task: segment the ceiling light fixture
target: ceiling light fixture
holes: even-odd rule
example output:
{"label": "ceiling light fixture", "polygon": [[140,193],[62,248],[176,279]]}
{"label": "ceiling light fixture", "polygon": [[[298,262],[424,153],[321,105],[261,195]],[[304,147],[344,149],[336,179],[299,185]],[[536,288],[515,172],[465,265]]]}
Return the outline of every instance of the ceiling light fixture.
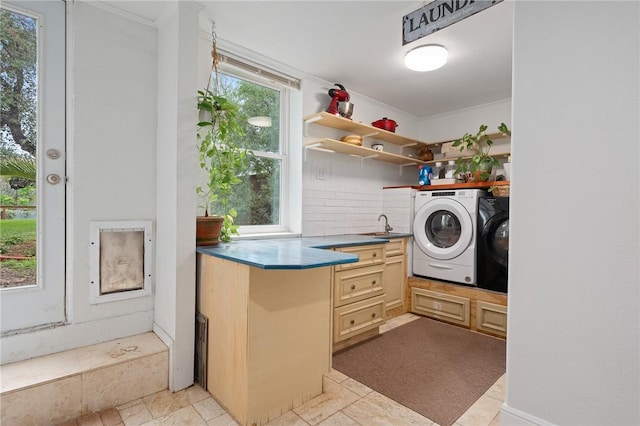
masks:
{"label": "ceiling light fixture", "polygon": [[417,47],[409,51],[405,55],[404,62],[406,67],[412,70],[421,72],[430,71],[440,68],[446,63],[448,54],[447,50],[444,46],[432,44]]}
{"label": "ceiling light fixture", "polygon": [[272,123],[271,118],[268,116],[256,116],[248,118],[248,123],[257,127],[271,127]]}

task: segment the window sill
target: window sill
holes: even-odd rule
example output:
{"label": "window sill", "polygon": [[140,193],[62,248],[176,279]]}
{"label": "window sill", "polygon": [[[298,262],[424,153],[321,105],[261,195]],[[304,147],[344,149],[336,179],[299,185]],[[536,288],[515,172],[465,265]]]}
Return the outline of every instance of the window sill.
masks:
{"label": "window sill", "polygon": [[284,232],[274,232],[272,233],[264,233],[242,234],[239,236],[234,236],[232,240],[242,240],[261,239],[265,239],[288,238],[298,238],[302,235],[298,233]]}

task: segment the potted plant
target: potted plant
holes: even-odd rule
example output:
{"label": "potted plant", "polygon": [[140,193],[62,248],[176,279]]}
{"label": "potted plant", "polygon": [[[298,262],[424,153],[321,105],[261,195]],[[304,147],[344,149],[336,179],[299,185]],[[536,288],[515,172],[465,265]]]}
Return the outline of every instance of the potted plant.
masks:
{"label": "potted plant", "polygon": [[[489,154],[493,141],[490,136],[486,133],[487,127],[483,123],[476,134],[467,133],[460,139],[454,141],[453,146],[459,148],[460,152],[469,151],[474,152],[473,156],[467,160],[460,158],[456,160],[457,167],[455,173],[470,173],[476,181],[486,181],[490,176],[493,165],[499,165],[499,161]],[[501,123],[497,129],[504,135],[510,136],[511,132],[505,123]]]}
{"label": "potted plant", "polygon": [[[198,92],[197,106],[200,116],[198,135],[198,144],[200,167],[207,172],[208,178],[206,188],[201,187],[197,188],[198,195],[205,199],[205,214],[196,219],[206,228],[220,228],[219,242],[231,242],[231,235],[238,235],[238,226],[234,224],[234,219],[237,215],[237,211],[229,202],[235,185],[243,182],[238,176],[248,169],[251,152],[240,145],[240,140],[245,135],[241,125],[239,107],[225,97],[216,95],[208,88]],[[197,245],[215,245],[219,243],[215,236],[205,236],[197,229]],[[215,213],[212,217],[208,213]]]}
{"label": "potted plant", "polygon": [[[196,245],[216,245],[220,242],[231,242],[231,235],[238,235],[238,226],[233,223],[238,211],[230,204],[234,186],[243,182],[238,176],[249,168],[251,151],[243,147],[241,143],[244,133],[239,106],[220,94],[217,65],[219,61],[216,45],[216,35],[212,30],[212,47],[211,51],[212,61],[211,73],[214,77],[213,87],[210,91],[211,78],[206,89],[197,92],[197,107],[199,111],[198,130],[197,134],[200,166],[208,175],[206,189],[200,186],[196,188],[197,194],[205,199],[204,216],[198,216],[196,222]],[[215,213],[211,217],[208,213]]]}

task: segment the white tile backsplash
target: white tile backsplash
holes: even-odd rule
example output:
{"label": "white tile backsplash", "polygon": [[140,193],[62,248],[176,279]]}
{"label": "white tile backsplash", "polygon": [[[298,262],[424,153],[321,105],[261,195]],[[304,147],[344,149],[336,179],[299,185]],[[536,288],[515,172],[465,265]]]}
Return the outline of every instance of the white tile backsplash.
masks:
{"label": "white tile backsplash", "polygon": [[[378,221],[379,214],[388,214],[384,211],[383,186],[412,185],[417,182],[417,169],[404,168],[401,177],[399,166],[393,164],[372,160],[365,160],[361,166],[361,160],[344,154],[308,151],[307,160],[303,166],[303,236],[316,236],[359,233],[385,230],[383,220]],[[400,232],[409,228],[408,223],[401,223],[401,213],[392,213],[397,217],[391,225]],[[404,209],[409,201],[402,199],[402,195],[398,194],[399,207]],[[324,179],[318,179],[318,170],[324,170],[320,175]]]}
{"label": "white tile backsplash", "polygon": [[413,225],[415,190],[408,188],[388,188],[383,191],[383,210],[389,220],[389,224],[394,228],[394,232],[412,233]]}

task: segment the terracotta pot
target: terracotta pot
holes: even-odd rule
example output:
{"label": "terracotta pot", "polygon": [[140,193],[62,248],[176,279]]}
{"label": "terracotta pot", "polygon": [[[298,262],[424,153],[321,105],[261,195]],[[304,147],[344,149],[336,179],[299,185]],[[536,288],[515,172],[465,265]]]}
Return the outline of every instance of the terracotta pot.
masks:
{"label": "terracotta pot", "polygon": [[418,155],[418,159],[422,161],[432,161],[434,158],[433,152],[428,148],[430,147],[426,147],[422,148]]}
{"label": "terracotta pot", "polygon": [[[478,167],[474,173],[474,181],[479,182],[487,181],[489,179],[493,167],[493,163],[489,160],[487,161],[482,161],[478,166]],[[485,174],[484,179],[480,174]]]}
{"label": "terracotta pot", "polygon": [[224,218],[221,216],[196,216],[196,246],[215,246],[219,244],[219,239]]}

